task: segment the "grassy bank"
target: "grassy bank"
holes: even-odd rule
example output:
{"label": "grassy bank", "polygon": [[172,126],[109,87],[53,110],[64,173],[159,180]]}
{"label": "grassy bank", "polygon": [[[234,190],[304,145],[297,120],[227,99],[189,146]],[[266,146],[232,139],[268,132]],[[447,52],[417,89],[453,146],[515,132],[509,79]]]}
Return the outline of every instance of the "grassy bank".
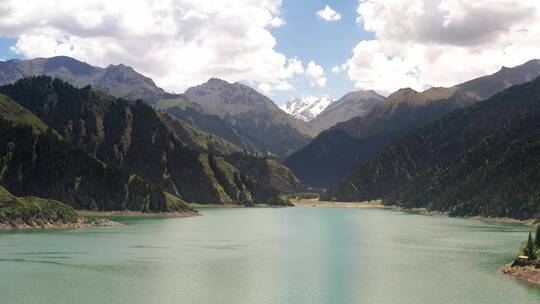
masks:
{"label": "grassy bank", "polygon": [[0,185],[0,228],[6,229],[19,228],[35,228],[57,226],[75,224],[81,220],[79,216],[75,210],[69,206],[63,203],[58,201],[34,197],[17,197],[13,195]]}

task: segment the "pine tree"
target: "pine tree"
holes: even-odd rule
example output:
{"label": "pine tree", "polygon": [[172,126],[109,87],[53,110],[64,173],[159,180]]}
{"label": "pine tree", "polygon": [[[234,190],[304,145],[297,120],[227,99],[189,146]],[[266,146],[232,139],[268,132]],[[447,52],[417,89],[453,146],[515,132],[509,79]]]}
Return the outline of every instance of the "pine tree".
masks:
{"label": "pine tree", "polygon": [[536,258],[535,250],[531,232],[529,232],[529,237],[528,239],[526,249],[527,247],[527,254],[529,258],[529,260],[535,260]]}
{"label": "pine tree", "polygon": [[534,248],[535,246],[537,250],[540,249],[540,225],[539,225],[537,226],[536,227],[536,234],[534,236]]}

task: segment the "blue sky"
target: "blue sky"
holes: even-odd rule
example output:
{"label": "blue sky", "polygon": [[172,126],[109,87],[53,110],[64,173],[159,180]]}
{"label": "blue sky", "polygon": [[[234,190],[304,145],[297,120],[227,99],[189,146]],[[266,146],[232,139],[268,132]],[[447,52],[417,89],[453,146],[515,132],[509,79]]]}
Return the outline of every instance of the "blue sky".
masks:
{"label": "blue sky", "polygon": [[[351,56],[352,50],[359,41],[373,38],[373,34],[363,30],[362,26],[356,22],[358,2],[353,0],[343,1],[332,1],[314,0],[306,1],[284,0],[281,15],[286,21],[285,25],[272,30],[277,40],[276,50],[290,57],[297,57],[306,63],[312,60],[324,68],[328,82],[324,88],[310,86],[309,81],[303,79],[294,84],[295,89],[291,91],[279,92],[274,93],[276,100],[282,101],[293,95],[309,94],[314,95],[328,95],[336,99],[355,89],[353,82],[349,80],[345,72],[341,72],[337,75],[331,72],[332,66],[344,64]],[[322,9],[328,4],[341,15],[341,20],[330,22],[326,21],[317,16],[316,12]]]}
{"label": "blue sky", "polygon": [[0,38],[0,58],[4,59],[9,60],[9,59],[22,58],[22,56],[10,50],[10,47],[14,45],[15,44],[17,40],[15,38],[1,37]]}

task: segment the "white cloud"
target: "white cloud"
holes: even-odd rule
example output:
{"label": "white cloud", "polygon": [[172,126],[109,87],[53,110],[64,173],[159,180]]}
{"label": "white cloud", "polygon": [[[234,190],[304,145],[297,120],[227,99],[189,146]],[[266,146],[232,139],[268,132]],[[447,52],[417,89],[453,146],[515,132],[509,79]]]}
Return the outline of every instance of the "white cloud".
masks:
{"label": "white cloud", "polygon": [[283,83],[304,72],[301,62],[295,58],[288,58],[274,49],[276,42],[269,29],[283,25],[285,21],[280,17],[281,0],[120,0],[116,1],[98,0],[58,0],[54,1],[28,0],[23,5],[17,0],[0,0],[0,36],[17,37],[17,42],[13,50],[27,58],[63,55],[71,56],[95,65],[104,66],[121,63],[132,66],[142,73],[151,77],[162,87],[178,92],[213,77],[218,77],[232,82],[246,80],[258,85],[284,88]]}
{"label": "white cloud", "polygon": [[324,70],[321,66],[316,64],[314,61],[310,61],[307,66],[306,72],[306,76],[310,77],[311,86],[315,86],[324,87],[326,84],[327,79],[326,79],[325,75]]}
{"label": "white cloud", "polygon": [[280,83],[274,87],[275,90],[282,91],[287,91],[293,89],[292,85],[287,82],[282,82]]}
{"label": "white cloud", "polygon": [[270,20],[270,25],[273,27],[279,27],[285,24],[285,20],[279,17],[275,17]]}
{"label": "white cloud", "polygon": [[326,5],[324,9],[317,11],[317,13],[316,14],[322,19],[326,21],[337,21],[341,19],[341,15],[330,7],[331,6]]}
{"label": "white cloud", "polygon": [[261,83],[258,85],[258,89],[262,91],[264,94],[268,94],[271,93],[272,89],[272,86],[268,83]]}
{"label": "white cloud", "polygon": [[477,0],[473,1],[459,0],[363,0],[358,7],[359,20],[366,30],[374,33],[375,39],[358,43],[354,49],[352,57],[346,63],[349,78],[354,81],[358,87],[386,91],[394,91],[402,87],[411,87],[418,90],[431,86],[450,86],[477,77],[494,72],[502,66],[514,66],[531,59],[540,57],[540,3],[536,0]]}
{"label": "white cloud", "polygon": [[336,74],[336,75],[341,73],[341,72],[346,70],[347,68],[347,64],[343,64],[341,65],[337,65],[333,66],[331,71],[335,74]]}

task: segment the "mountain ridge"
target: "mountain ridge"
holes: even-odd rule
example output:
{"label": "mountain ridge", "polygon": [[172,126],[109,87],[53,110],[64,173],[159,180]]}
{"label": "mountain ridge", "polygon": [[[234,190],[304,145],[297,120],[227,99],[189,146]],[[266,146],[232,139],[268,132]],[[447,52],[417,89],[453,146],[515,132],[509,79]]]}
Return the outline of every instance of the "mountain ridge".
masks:
{"label": "mountain ridge", "polygon": [[184,94],[190,102],[198,103],[209,114],[216,115],[230,123],[257,147],[260,152],[278,159],[283,159],[292,152],[306,144],[312,136],[312,132],[304,122],[284,113],[272,100],[249,87],[237,82],[232,84],[212,77],[208,82],[188,89]]}
{"label": "mountain ridge", "polygon": [[[536,76],[540,75],[540,60],[532,60],[516,67],[502,69],[493,74],[477,78],[449,88],[434,87],[421,92],[408,88],[398,90],[392,94],[385,100],[377,104],[368,115],[361,117],[356,117],[338,124],[315,137],[312,142],[302,149],[292,154],[285,162],[302,181],[309,186],[328,187],[345,178],[363,161],[367,159],[399,136],[430,122],[438,119],[444,115],[458,109],[465,108],[482,100],[485,95],[504,90],[513,84],[520,84],[531,80]],[[342,158],[335,165],[334,176],[329,176],[322,170],[314,170],[310,168],[317,168],[316,164],[330,162],[327,166],[337,159],[336,155],[349,155],[353,157],[348,162]],[[351,151],[343,152],[341,148],[348,148],[335,142],[332,137],[337,137],[336,132],[343,132],[349,136],[338,135],[345,141],[350,142]],[[374,141],[366,140],[370,138]]]}

